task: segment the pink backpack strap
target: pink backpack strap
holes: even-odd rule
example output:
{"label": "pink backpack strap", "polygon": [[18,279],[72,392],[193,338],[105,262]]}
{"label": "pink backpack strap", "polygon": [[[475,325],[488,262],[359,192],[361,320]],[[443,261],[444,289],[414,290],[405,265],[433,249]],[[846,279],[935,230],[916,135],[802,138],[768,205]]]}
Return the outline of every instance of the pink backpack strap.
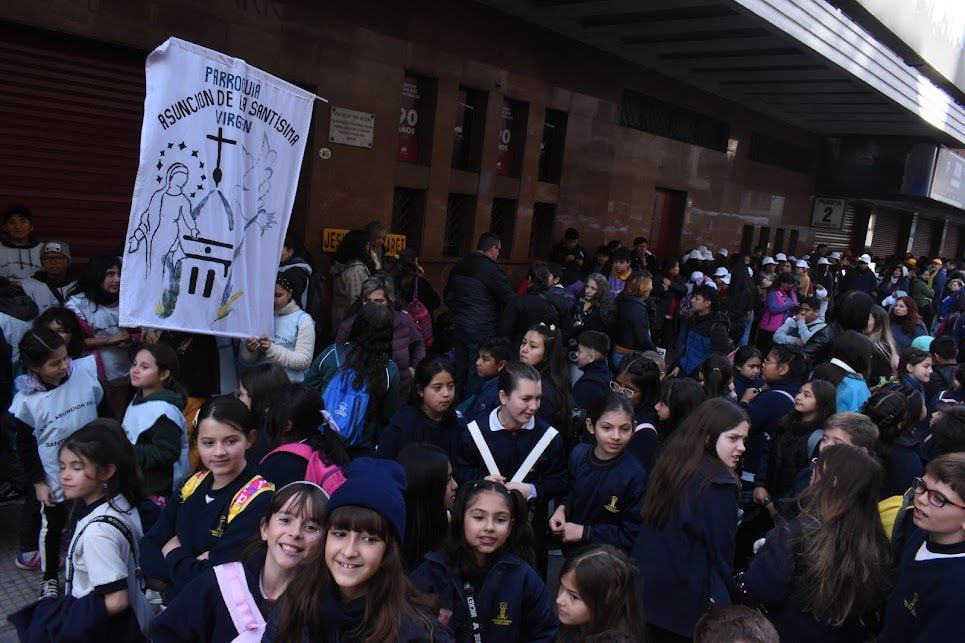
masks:
{"label": "pink backpack strap", "polygon": [[233,623],[240,636],[233,640],[239,642],[260,641],[266,626],[266,622],[249,590],[243,566],[238,562],[232,562],[213,567],[220,591]]}
{"label": "pink backpack strap", "polygon": [[290,442],[277,447],[263,457],[259,464],[263,464],[267,459],[267,458],[276,453],[290,453],[304,458],[307,460],[311,457],[313,450],[310,445],[300,442]]}

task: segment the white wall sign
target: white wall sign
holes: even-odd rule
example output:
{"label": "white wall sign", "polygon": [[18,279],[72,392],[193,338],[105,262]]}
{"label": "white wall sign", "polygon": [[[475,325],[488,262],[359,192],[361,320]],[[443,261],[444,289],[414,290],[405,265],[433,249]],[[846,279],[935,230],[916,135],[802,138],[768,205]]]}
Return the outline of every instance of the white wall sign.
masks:
{"label": "white wall sign", "polygon": [[838,198],[814,197],[813,202],[811,227],[830,229],[842,229],[846,204],[846,199]]}
{"label": "white wall sign", "polygon": [[373,147],[375,120],[374,114],[332,106],[330,110],[330,118],[329,141],[333,143],[369,148]]}

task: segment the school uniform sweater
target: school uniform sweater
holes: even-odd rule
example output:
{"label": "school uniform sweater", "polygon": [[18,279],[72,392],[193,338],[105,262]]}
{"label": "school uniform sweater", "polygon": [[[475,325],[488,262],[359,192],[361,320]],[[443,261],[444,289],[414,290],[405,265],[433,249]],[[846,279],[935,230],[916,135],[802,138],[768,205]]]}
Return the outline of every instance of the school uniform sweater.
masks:
{"label": "school uniform sweater", "polygon": [[410,404],[403,407],[393,415],[391,420],[380,433],[376,453],[377,458],[395,459],[403,448],[409,444],[423,442],[433,444],[443,449],[451,458],[458,448],[464,426],[451,411],[439,421],[431,420],[418,406]]}
{"label": "school uniform sweater", "polygon": [[577,409],[590,409],[593,405],[597,401],[609,391],[609,383],[613,375],[605,359],[600,359],[589,363],[581,368],[583,374],[572,387],[572,399],[573,407]]}
{"label": "school uniform sweater", "polygon": [[767,618],[776,627],[782,643],[849,643],[868,639],[856,614],[840,626],[834,626],[805,611],[800,586],[799,570],[792,544],[802,531],[798,518],[788,524],[774,529],[768,533],[765,543],[751,561],[748,569],[742,578],[742,586],[753,603],[761,604],[767,611]]}
{"label": "school uniform sweater", "polygon": [[563,408],[561,393],[555,385],[549,375],[549,367],[540,369],[541,377],[541,390],[542,394],[539,407],[536,413],[537,417],[547,423],[556,427],[563,427],[568,425],[564,423],[570,422],[572,416],[570,408]]}
{"label": "school uniform sweater", "polygon": [[642,409],[636,409],[634,416],[634,431],[626,450],[640,462],[646,472],[651,472],[656,461],[660,444],[660,421],[652,410]]}
{"label": "school uniform sweater", "polygon": [[753,482],[757,474],[766,474],[767,461],[769,449],[769,442],[779,421],[793,409],[795,397],[801,385],[795,380],[780,380],[768,383],[769,388],[759,394],[749,403],[743,405],[750,421],[750,430],[743,459],[743,479]]}
{"label": "school uniform sweater", "polygon": [[891,444],[882,446],[880,454],[884,469],[884,478],[879,495],[880,500],[891,497],[903,495],[911,486],[913,478],[920,477],[924,474],[924,468],[919,452],[920,443],[912,438],[904,437],[899,437]]}
{"label": "school uniform sweater", "polygon": [[764,384],[763,379],[759,377],[753,380],[744,376],[740,372],[735,369],[733,379],[735,394],[737,400],[742,399],[744,394],[748,388],[761,388]]}
{"label": "school uniform sweater", "polygon": [[[231,641],[239,634],[231,618],[213,568],[204,571],[187,585],[152,622],[149,633],[150,639],[155,643],[177,643],[188,641],[199,643],[219,643]],[[263,597],[260,588],[260,576],[266,558],[262,555],[253,557],[243,563],[247,589],[256,602],[263,617],[267,620],[275,603]]]}
{"label": "school uniform sweater", "polygon": [[[642,466],[633,456],[625,451],[612,460],[601,460],[594,455],[594,446],[581,444],[575,447],[569,458],[569,475],[570,489],[564,501],[567,521],[584,526],[582,544],[611,544],[629,553],[638,535],[641,520],[640,509],[646,486],[647,475]],[[566,550],[574,550],[581,545],[576,543],[577,547],[565,546]]]}
{"label": "school uniform sweater", "polygon": [[692,637],[696,622],[710,606],[711,599],[719,606],[730,604],[733,587],[733,564],[738,517],[739,484],[731,473],[717,460],[705,456],[699,469],[683,490],[667,523],[661,529],[643,522],[632,554],[642,581],[643,620],[682,636]]}
{"label": "school uniform sweater", "polygon": [[[348,602],[342,602],[336,596],[327,595],[318,607],[320,614],[317,620],[323,632],[305,632],[302,638],[303,643],[365,643],[361,640],[349,635],[359,629],[365,616],[366,599],[364,596]],[[450,643],[454,641],[447,627],[440,624],[433,615],[427,615],[431,623],[432,631],[429,631],[424,623],[408,616],[404,616],[399,632],[393,640],[384,643]],[[277,631],[279,610],[274,609],[268,622],[261,641],[268,643],[274,640]]]}
{"label": "school uniform sweater", "polygon": [[927,541],[927,533],[915,528],[906,544],[895,583],[886,608],[884,629],[878,641],[882,643],[927,643],[960,640],[962,627],[962,597],[965,593],[965,542],[949,545],[941,545]]}
{"label": "school uniform sweater", "polygon": [[498,374],[493,376],[479,380],[474,393],[456,408],[467,421],[480,418],[485,419],[491,411],[499,406],[498,389]]}
{"label": "school uniform sweater", "polygon": [[[498,408],[490,413],[488,420],[476,421],[501,474],[509,481],[543,435],[550,427],[547,423],[536,417],[518,430],[505,430],[497,420]],[[561,497],[567,490],[565,458],[562,435],[556,435],[525,477],[524,482],[532,484],[536,487],[536,501],[544,505],[549,499]],[[490,476],[470,432],[462,431],[461,442],[452,462],[454,475],[460,485]]]}
{"label": "school uniform sweater", "polygon": [[[146,577],[168,582],[170,595],[175,596],[192,580],[211,567],[238,559],[242,549],[259,529],[260,519],[264,516],[272,497],[270,487],[249,500],[244,509],[228,522],[227,517],[232,499],[238,491],[245,487],[256,474],[254,467],[248,466],[231,483],[220,489],[212,492],[213,477],[210,473],[186,500],[181,499],[180,490],[170,498],[157,521],[141,541],[142,567]],[[162,547],[175,535],[182,545],[165,556],[161,554]],[[197,556],[209,551],[208,560],[197,560]]]}
{"label": "school uniform sweater", "polygon": [[149,495],[170,496],[175,485],[179,484],[188,473],[188,441],[186,421],[183,416],[184,397],[175,391],[166,389],[145,398],[139,390],[125,412],[122,425],[134,448],[138,464],[143,474],[146,490]]}
{"label": "school uniform sweater", "polygon": [[[501,643],[534,643],[555,641],[558,629],[558,624],[553,603],[545,585],[535,570],[515,555],[497,553],[481,581],[473,591],[483,641],[497,641]],[[464,587],[466,580],[455,576],[448,568],[441,552],[430,552],[423,563],[411,573],[411,580],[418,590],[439,596],[441,607],[453,611],[449,624],[455,640],[461,643],[469,643],[473,640],[471,622],[467,606]]]}

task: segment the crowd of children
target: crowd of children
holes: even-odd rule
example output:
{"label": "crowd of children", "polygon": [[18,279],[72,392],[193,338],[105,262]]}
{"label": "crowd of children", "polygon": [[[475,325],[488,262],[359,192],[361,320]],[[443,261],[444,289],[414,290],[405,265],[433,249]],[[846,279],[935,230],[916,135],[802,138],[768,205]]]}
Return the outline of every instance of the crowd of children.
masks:
{"label": "crowd of children", "polygon": [[[15,385],[8,393],[4,437],[12,474],[24,490],[17,567],[42,572],[39,601],[8,614],[24,641],[673,641],[953,641],[965,537],[965,368],[958,365],[965,298],[955,266],[916,260],[911,281],[936,282],[927,303],[899,266],[877,283],[866,254],[854,259],[820,247],[806,259],[696,250],[660,263],[640,237],[630,248],[601,246],[588,273],[575,231],[568,231],[549,262],[531,266],[521,293],[503,307],[492,305],[508,293],[490,283],[500,246],[490,233],[480,240],[483,282],[459,267],[444,297],[451,309],[467,291],[491,318],[480,323],[490,334],[465,336],[446,314],[429,314],[441,303],[411,252],[394,265],[380,252],[384,225],[346,235],[333,272],[332,303],[294,237],[286,238],[275,286],[273,334],[232,342],[204,335],[119,327],[116,309],[123,269],[117,257],[99,257],[57,301],[35,301],[29,319],[0,320]],[[7,298],[27,297],[65,243],[32,241],[30,211],[14,207],[4,215],[5,248],[0,260]]]}

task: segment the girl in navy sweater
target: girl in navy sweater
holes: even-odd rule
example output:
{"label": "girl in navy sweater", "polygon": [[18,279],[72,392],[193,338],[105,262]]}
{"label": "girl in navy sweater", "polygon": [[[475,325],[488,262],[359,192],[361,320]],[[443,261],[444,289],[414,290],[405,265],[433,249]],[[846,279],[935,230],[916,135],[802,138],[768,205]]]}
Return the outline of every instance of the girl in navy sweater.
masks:
{"label": "girl in navy sweater", "polygon": [[269,621],[263,640],[278,643],[299,643],[303,641],[384,643],[447,642],[453,640],[435,618],[438,611],[429,599],[416,590],[404,574],[400,546],[407,522],[403,493],[406,482],[401,466],[393,461],[360,457],[346,468],[347,481],[334,492],[326,508],[321,554],[310,559],[292,580]]}
{"label": "girl in navy sweater", "polygon": [[394,460],[405,446],[412,443],[425,442],[439,446],[448,454],[454,453],[460,441],[462,426],[455,413],[455,371],[451,362],[444,357],[438,356],[422,360],[416,368],[408,404],[395,413],[379,435],[375,456]]}
{"label": "girl in navy sweater", "polygon": [[560,585],[556,600],[557,614],[561,625],[558,643],[565,643],[585,641],[604,633],[619,633],[635,641],[643,640],[643,626],[637,602],[637,572],[626,553],[610,545],[600,545],[588,549],[574,558],[565,562],[561,572]]}
{"label": "girl in navy sweater", "polygon": [[933,366],[931,354],[927,351],[911,348],[906,350],[901,354],[898,371],[901,383],[910,388],[919,392],[925,398],[925,385],[931,381]]}
{"label": "girl in navy sweater", "polygon": [[884,467],[884,477],[881,485],[879,500],[902,495],[909,489],[914,479],[923,475],[924,469],[919,453],[919,442],[914,438],[913,433],[924,410],[923,399],[918,391],[902,386],[889,385],[878,391],[867,400],[862,409],[862,414],[868,417],[878,428],[879,437],[875,450]]}
{"label": "girl in navy sweater", "polygon": [[246,633],[261,635],[272,609],[301,565],[318,551],[321,545],[323,517],[328,497],[315,483],[298,481],[279,489],[270,502],[267,513],[261,518],[257,551],[241,562],[229,562],[205,571],[191,582],[151,624],[150,637],[154,643],[192,642],[199,643],[217,643],[234,640],[240,635],[239,624],[246,624],[249,628]]}
{"label": "girl in navy sweater", "polygon": [[614,545],[624,551],[630,551],[639,530],[640,506],[646,484],[646,474],[641,465],[626,449],[633,433],[632,407],[624,396],[611,392],[597,401],[586,419],[587,429],[595,439],[595,445],[580,444],[575,447],[569,458],[570,493],[557,507],[549,521],[550,529],[564,542],[564,554],[569,558],[585,545],[590,543]]}
{"label": "girl in navy sweater", "polygon": [[[661,387],[661,374],[659,365],[652,360],[639,355],[634,355],[624,361],[620,370],[610,388],[628,398],[633,408],[633,433],[626,449],[648,470],[652,467],[659,443],[659,428],[660,424],[655,406],[658,401]],[[592,445],[597,442],[589,433],[585,441]]]}
{"label": "girl in navy sweater", "polygon": [[671,378],[663,381],[660,389],[659,398],[654,407],[659,421],[658,426],[661,442],[668,440],[690,415],[697,408],[707,399],[706,394],[699,382],[689,378]]}
{"label": "girl in navy sweater", "polygon": [[653,641],[690,641],[697,619],[713,606],[730,604],[733,590],[733,566],[738,518],[739,483],[734,471],[740,462],[749,428],[748,416],[737,404],[722,398],[716,398],[702,403],[672,436],[649,478],[643,505],[643,521],[633,552],[642,583],[643,615]]}
{"label": "girl in navy sweater", "polygon": [[890,548],[878,514],[877,501],[883,470],[874,457],[856,446],[836,445],[823,449],[814,471],[813,482],[799,499],[800,513],[798,518],[771,531],[763,547],[753,559],[742,579],[742,593],[765,608],[782,641],[790,643],[818,641],[829,643],[843,643],[871,638],[860,620],[884,600],[889,580]]}
{"label": "girl in navy sweater", "polygon": [[540,372],[542,383],[542,395],[537,415],[541,419],[563,431],[566,437],[569,428],[571,411],[570,381],[565,349],[560,331],[557,326],[540,323],[531,327],[524,336],[519,349],[519,362],[530,365]]}
{"label": "girl in navy sweater", "polygon": [[[348,465],[348,456],[336,427],[332,426],[330,417],[323,409],[323,402],[317,391],[303,384],[288,383],[270,401],[267,411],[267,427],[272,443],[279,445],[262,459],[258,468],[258,473],[278,488],[306,478],[312,459],[316,458],[321,461],[322,468],[331,469],[331,482],[340,484],[345,477],[333,470]],[[331,489],[328,483],[322,485],[328,493]],[[321,485],[322,481],[313,480]]]}
{"label": "girl in navy sweater", "polygon": [[445,546],[442,551],[427,553],[425,562],[412,573],[412,581],[421,591],[438,596],[443,610],[450,615],[449,624],[457,642],[474,642],[473,632],[478,630],[483,641],[499,641],[503,643],[554,642],[557,632],[557,623],[546,586],[532,566],[531,534],[525,502],[518,493],[492,481],[480,480],[464,485],[458,494]]}
{"label": "girl in navy sweater", "polygon": [[761,375],[763,360],[763,356],[760,350],[753,346],[743,346],[736,351],[733,362],[734,376],[734,393],[737,400],[741,399],[748,388],[759,388],[764,385]]}
{"label": "girl in navy sweater", "polygon": [[253,418],[245,405],[234,396],[219,396],[211,399],[202,406],[197,417],[195,438],[204,469],[186,480],[166,505],[157,521],[141,542],[143,572],[156,588],[166,587],[169,598],[175,596],[192,580],[211,567],[238,559],[242,547],[258,530],[259,522],[270,504],[273,486],[245,462],[245,451],[254,441]]}

